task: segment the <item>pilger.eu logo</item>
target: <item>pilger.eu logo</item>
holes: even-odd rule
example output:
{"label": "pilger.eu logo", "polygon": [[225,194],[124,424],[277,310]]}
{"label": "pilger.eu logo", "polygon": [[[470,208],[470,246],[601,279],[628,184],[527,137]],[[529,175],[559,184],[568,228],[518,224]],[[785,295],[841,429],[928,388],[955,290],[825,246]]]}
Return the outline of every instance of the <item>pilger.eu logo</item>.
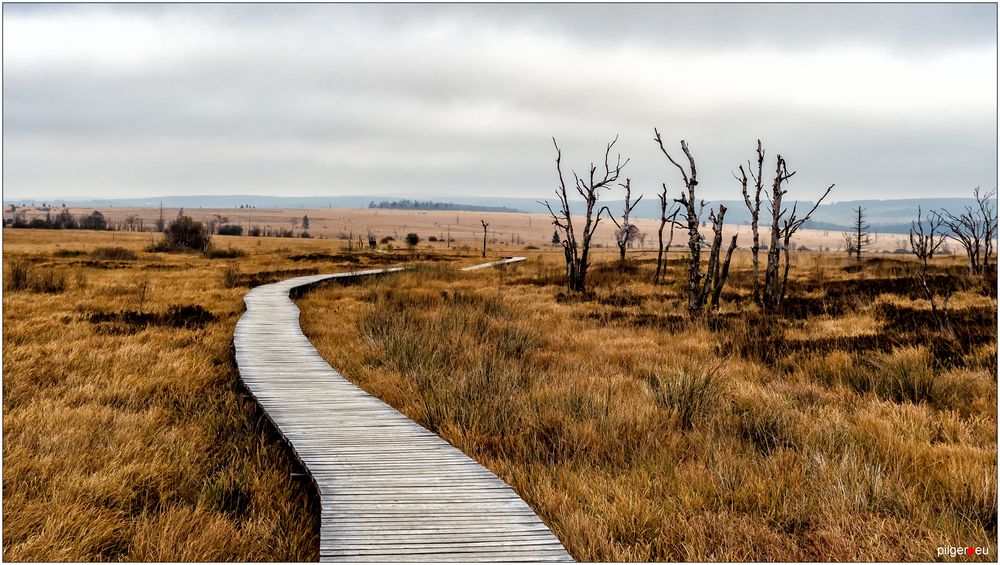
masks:
{"label": "pilger.eu logo", "polygon": [[980,556],[989,555],[989,548],[977,547],[962,547],[945,546],[941,547],[937,547],[937,557]]}

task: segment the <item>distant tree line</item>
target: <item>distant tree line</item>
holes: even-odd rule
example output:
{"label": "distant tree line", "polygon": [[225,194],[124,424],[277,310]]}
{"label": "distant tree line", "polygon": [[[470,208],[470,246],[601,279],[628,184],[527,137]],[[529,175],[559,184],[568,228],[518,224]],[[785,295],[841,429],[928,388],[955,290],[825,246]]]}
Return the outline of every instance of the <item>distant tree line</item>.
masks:
{"label": "distant tree line", "polygon": [[402,199],[390,201],[386,200],[379,202],[371,201],[368,206],[369,209],[388,209],[411,210],[432,210],[490,212],[524,213],[524,211],[505,207],[481,206],[462,204]]}
{"label": "distant tree line", "polygon": [[70,229],[103,230],[110,229],[108,221],[100,211],[94,211],[89,214],[82,214],[76,217],[64,207],[60,212],[53,214],[50,210],[46,210],[45,215],[27,220],[24,213],[15,211],[9,226],[17,228],[42,229]]}

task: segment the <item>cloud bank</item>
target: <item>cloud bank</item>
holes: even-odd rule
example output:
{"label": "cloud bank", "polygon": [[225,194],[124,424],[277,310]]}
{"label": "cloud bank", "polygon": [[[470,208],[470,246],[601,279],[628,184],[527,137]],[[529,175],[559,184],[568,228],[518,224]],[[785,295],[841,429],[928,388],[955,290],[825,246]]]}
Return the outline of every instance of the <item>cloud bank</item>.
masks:
{"label": "cloud bank", "polygon": [[627,170],[635,188],[652,195],[663,181],[676,190],[680,183],[651,140],[654,125],[675,143],[688,139],[698,160],[706,198],[734,198],[739,188],[729,172],[752,156],[756,138],[762,138],[770,155],[780,152],[799,173],[792,188],[805,199],[836,182],[836,199],[949,196],[996,183],[996,5],[849,5],[232,5],[4,6],[4,197],[98,197],[194,194],[548,196],[555,184],[551,136],[558,137],[566,165],[584,170],[616,133],[621,151],[633,158]]}

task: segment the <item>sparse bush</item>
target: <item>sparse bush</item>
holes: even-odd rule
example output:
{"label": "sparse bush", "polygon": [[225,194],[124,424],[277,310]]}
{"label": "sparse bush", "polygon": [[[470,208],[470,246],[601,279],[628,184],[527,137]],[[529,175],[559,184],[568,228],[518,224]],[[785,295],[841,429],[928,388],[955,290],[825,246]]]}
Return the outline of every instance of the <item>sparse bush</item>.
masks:
{"label": "sparse bush", "polygon": [[47,269],[38,271],[30,284],[31,289],[35,292],[56,294],[64,292],[67,287],[67,278],[64,272]]}
{"label": "sparse bush", "polygon": [[27,290],[40,293],[61,293],[67,289],[67,278],[64,272],[51,269],[36,269],[31,260],[25,257],[15,257],[8,260],[5,272],[6,278],[5,291],[23,291]]}
{"label": "sparse bush", "polygon": [[32,272],[32,265],[29,259],[22,257],[13,257],[7,260],[6,276],[7,276],[6,290],[13,291],[22,291],[29,289],[29,283]]}
{"label": "sparse bush", "polygon": [[225,268],[222,272],[221,280],[223,288],[235,288],[240,286],[241,271],[239,266],[236,262],[227,264]]}
{"label": "sparse bush", "polygon": [[138,258],[135,252],[129,249],[122,247],[100,247],[93,250],[90,255],[93,259],[102,260],[115,260],[120,261],[131,260],[135,260]]}

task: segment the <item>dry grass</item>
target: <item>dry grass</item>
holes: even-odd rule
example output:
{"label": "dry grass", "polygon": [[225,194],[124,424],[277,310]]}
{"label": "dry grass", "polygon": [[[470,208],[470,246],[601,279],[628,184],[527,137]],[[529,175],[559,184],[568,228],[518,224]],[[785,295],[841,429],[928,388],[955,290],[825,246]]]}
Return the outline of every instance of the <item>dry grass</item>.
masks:
{"label": "dry grass", "polygon": [[424,266],[402,275],[315,291],[300,300],[305,329],[332,366],[496,471],[533,505],[579,560],[926,560],[938,545],[981,545],[996,551],[996,288],[966,280],[952,301],[957,335],[946,339],[928,329],[927,304],[905,279],[907,263],[875,261],[856,273],[845,261],[797,254],[789,313],[771,328],[738,300],[747,295],[747,255],[738,254],[721,313],[698,322],[684,318],[679,259],[671,256],[670,286],[653,287],[648,259],[620,274],[602,252],[592,273],[593,294],[582,297],[563,292],[557,255],[545,247],[519,268],[458,274],[450,262],[475,263],[468,252],[346,253],[336,241],[218,236],[216,244],[244,252],[219,260],[195,253],[143,253],[151,234],[4,229],[3,552],[4,560],[311,560],[318,555],[315,502],[308,486],[290,476],[298,467],[239,385],[229,347],[247,288],[293,276],[418,261]]}
{"label": "dry grass", "polygon": [[299,468],[239,383],[230,350],[233,328],[242,311],[246,285],[299,269],[345,270],[350,263],[295,261],[288,256],[330,251],[331,242],[218,237],[223,243],[247,254],[237,259],[243,278],[233,285],[223,284],[228,263],[195,254],[159,254],[142,252],[151,235],[96,232],[4,229],[5,280],[3,298],[3,559],[9,561],[284,561],[315,560],[318,555],[317,518],[309,483],[291,476]]}
{"label": "dry grass", "polygon": [[[952,301],[959,336],[940,335],[928,317],[929,306],[906,276],[911,266],[903,260],[871,261],[859,272],[845,260],[797,253],[788,313],[768,321],[739,299],[749,292],[747,255],[738,256],[721,313],[694,322],[685,319],[677,259],[671,265],[669,286],[648,285],[653,265],[643,261],[621,273],[602,255],[591,276],[591,295],[568,295],[560,286],[558,256],[536,253],[527,264],[501,272],[462,273],[429,268],[354,285],[321,289],[299,299],[304,330],[326,359],[346,376],[483,463],[515,487],[579,560],[917,561],[935,559],[937,546],[982,546],[996,556],[996,284],[964,280]],[[941,270],[960,272],[957,262]]]}

